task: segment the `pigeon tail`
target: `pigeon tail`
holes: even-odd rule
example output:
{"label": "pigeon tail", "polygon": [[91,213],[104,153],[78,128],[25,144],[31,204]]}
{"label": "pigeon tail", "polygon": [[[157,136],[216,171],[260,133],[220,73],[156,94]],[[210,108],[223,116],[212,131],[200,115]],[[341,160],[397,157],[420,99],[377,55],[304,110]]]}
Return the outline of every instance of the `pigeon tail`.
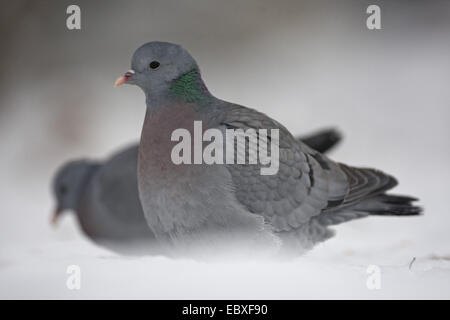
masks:
{"label": "pigeon tail", "polygon": [[394,216],[410,216],[419,215],[423,212],[423,208],[412,203],[419,200],[413,197],[398,195],[386,194],[382,194],[377,196],[372,199],[368,199],[360,204],[367,207],[364,209],[371,215]]}
{"label": "pigeon tail", "polygon": [[366,217],[370,215],[387,216],[414,216],[421,215],[423,208],[412,204],[414,202],[419,200],[409,196],[395,195],[383,193],[364,200],[354,205],[349,207],[345,210],[339,211],[331,211],[325,212],[315,218],[322,226],[328,226],[337,225],[349,221]]}

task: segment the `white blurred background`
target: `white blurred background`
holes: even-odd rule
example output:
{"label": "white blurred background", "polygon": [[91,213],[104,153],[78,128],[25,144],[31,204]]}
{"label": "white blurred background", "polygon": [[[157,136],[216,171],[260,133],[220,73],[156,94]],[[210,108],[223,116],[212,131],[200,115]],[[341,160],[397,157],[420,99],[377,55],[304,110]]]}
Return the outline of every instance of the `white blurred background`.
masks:
{"label": "white blurred background", "polygon": [[[410,298],[450,298],[450,214],[448,206],[449,187],[450,139],[450,3],[443,1],[281,1],[258,0],[122,1],[75,1],[81,8],[82,30],[69,32],[66,27],[66,8],[72,1],[30,1],[1,1],[0,26],[2,45],[0,52],[0,198],[2,203],[0,218],[0,298]],[[138,139],[145,110],[144,97],[138,88],[130,86],[113,89],[113,80],[129,68],[131,55],[140,44],[153,40],[176,42],[188,49],[198,62],[209,89],[218,97],[258,109],[282,123],[295,134],[304,134],[325,127],[335,127],[343,133],[345,139],[331,155],[333,159],[353,165],[377,167],[395,176],[401,181],[395,192],[419,197],[425,209],[425,216],[411,218],[373,217],[336,227],[337,236],[317,247],[307,255],[290,262],[233,262],[212,264],[189,261],[174,261],[161,257],[123,258],[96,246],[82,235],[73,216],[67,215],[57,229],[50,227],[49,220],[54,203],[50,191],[51,178],[58,166],[74,157],[102,158]],[[81,291],[71,291],[66,288],[66,267],[71,264],[81,265],[83,278]],[[382,267],[382,289],[371,291],[366,288],[366,267],[373,263]],[[370,3],[381,6],[382,30],[367,30],[366,9]],[[408,265],[415,256],[416,260],[410,271]]]}

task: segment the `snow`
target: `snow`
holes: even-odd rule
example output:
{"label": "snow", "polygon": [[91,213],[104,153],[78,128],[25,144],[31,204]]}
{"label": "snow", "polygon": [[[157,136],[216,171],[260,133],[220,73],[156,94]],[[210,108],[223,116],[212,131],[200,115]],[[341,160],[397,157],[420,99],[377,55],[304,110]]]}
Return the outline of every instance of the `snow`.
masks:
{"label": "snow", "polygon": [[[49,214],[45,211],[51,207],[49,201],[38,201],[39,196],[29,192],[27,205],[18,198],[11,198],[6,212],[13,212],[14,204],[21,204],[21,209],[37,215],[8,217],[8,227],[2,222],[0,261],[0,299],[28,298],[35,299],[114,299],[118,298],[129,299],[313,299],[317,298],[334,299],[385,299],[450,298],[450,258],[448,254],[448,224],[440,223],[432,210],[424,216],[411,218],[373,217],[336,227],[337,233],[336,237],[320,245],[305,255],[288,261],[258,260],[251,261],[233,260],[208,262],[160,257],[124,257],[100,248],[85,238],[78,229],[75,218],[71,215],[64,217],[59,228],[52,228],[49,223]],[[66,284],[69,276],[66,272],[69,265],[78,265],[81,269],[81,290],[69,290]],[[381,268],[381,286],[379,290],[369,290],[366,284],[369,276],[367,269],[372,264]],[[19,189],[15,195],[21,194]]]}
{"label": "snow", "polygon": [[[335,251],[318,249],[316,253],[289,262],[259,261],[201,262],[189,260],[174,260],[162,257],[120,257],[93,246],[83,239],[61,243],[49,243],[25,247],[19,246],[2,254],[0,279],[1,287],[0,298],[5,299],[25,298],[54,299],[244,299],[312,299],[320,298],[331,299],[386,299],[401,298],[412,299],[449,298],[450,262],[448,257],[437,258],[428,256],[418,257],[409,270],[409,259],[393,257],[406,243],[399,243],[396,248],[383,248],[382,252],[390,252],[390,259],[381,253],[368,255],[361,250]],[[378,264],[381,269],[381,286],[379,290],[369,290],[366,284],[368,278],[367,269],[368,264]],[[68,277],[66,270],[68,266],[76,264],[81,268],[81,286],[79,290],[69,290],[66,285]]]}

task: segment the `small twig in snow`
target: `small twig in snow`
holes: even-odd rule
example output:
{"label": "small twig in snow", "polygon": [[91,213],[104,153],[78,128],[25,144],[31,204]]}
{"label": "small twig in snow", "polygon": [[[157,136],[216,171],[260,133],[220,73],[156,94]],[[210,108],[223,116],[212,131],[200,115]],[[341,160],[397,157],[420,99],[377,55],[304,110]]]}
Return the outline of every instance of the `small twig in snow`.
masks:
{"label": "small twig in snow", "polygon": [[409,270],[411,270],[412,266],[416,259],[416,257],[413,257],[412,261],[409,263]]}

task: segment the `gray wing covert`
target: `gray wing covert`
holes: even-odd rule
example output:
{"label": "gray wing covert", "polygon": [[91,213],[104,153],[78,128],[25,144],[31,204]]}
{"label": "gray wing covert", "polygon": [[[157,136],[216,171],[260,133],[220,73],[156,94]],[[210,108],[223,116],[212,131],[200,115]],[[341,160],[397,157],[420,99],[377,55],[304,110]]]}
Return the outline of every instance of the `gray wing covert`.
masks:
{"label": "gray wing covert", "polygon": [[[347,180],[342,172],[334,162],[295,139],[285,127],[260,112],[237,105],[228,105],[220,124],[226,128],[243,129],[279,129],[279,171],[273,175],[260,175],[261,165],[237,164],[229,164],[227,167],[232,177],[237,199],[252,213],[262,215],[274,227],[275,231],[287,231],[298,228],[309,221],[313,217],[318,215],[329,205],[330,201],[342,201],[348,190]],[[268,140],[271,141],[270,130],[268,130]],[[252,152],[247,145],[246,153]]]}

